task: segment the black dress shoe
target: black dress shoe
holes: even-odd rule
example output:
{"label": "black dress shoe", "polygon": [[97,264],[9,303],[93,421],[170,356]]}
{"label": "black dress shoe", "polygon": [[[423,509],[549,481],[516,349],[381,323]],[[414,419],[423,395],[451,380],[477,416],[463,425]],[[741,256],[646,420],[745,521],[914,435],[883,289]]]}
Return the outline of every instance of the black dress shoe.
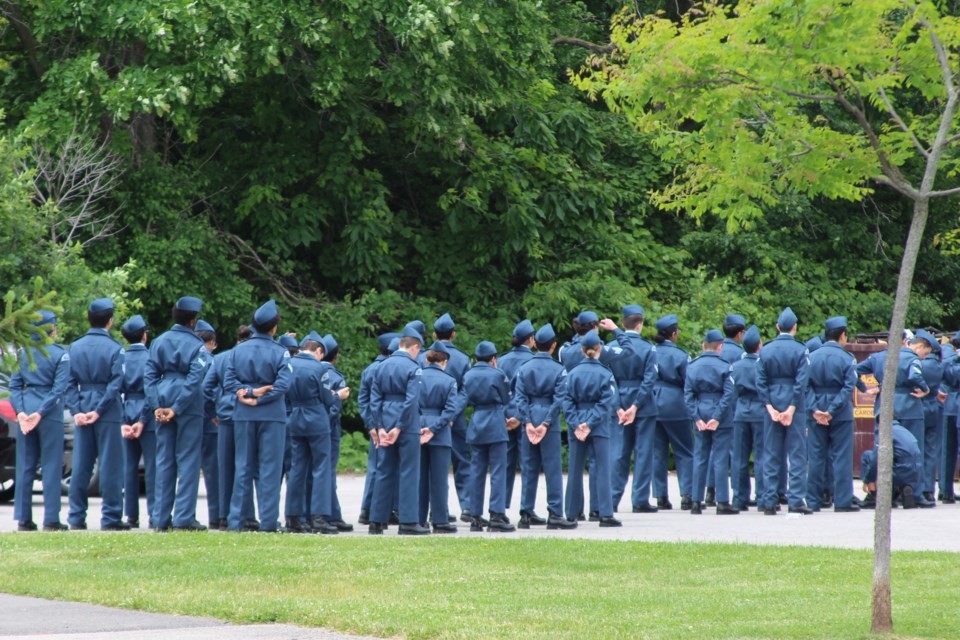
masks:
{"label": "black dress shoe", "polygon": [[649,502],[645,502],[640,504],[632,506],[632,513],[658,513],[658,507],[650,504]]}
{"label": "black dress shoe", "polygon": [[927,501],[931,502],[935,502],[933,492],[922,492],[922,497]]}
{"label": "black dress shoe", "polygon": [[260,524],[258,520],[254,519],[249,519],[244,522],[243,527],[242,527],[244,531],[255,532],[260,530]]}
{"label": "black dress shoe", "polygon": [[369,525],[369,510],[361,509],[358,519],[358,523],[364,525]]}
{"label": "black dress shoe", "polygon": [[471,517],[470,528],[470,532],[484,532],[484,526],[482,522],[481,518],[475,517]]}
{"label": "black dress shoe", "polygon": [[54,523],[43,524],[43,531],[48,532],[59,532],[68,530],[68,526],[59,522]]}
{"label": "black dress shoe", "polygon": [[751,507],[757,507],[758,505],[758,503],[756,499],[751,499],[750,501],[749,499],[747,505]]}
{"label": "black dress shoe", "polygon": [[[904,509],[912,509],[917,508],[918,504],[912,487],[908,486],[904,486],[900,492],[900,499]],[[894,496],[894,501],[896,501],[896,496]]]}
{"label": "black dress shoe", "polygon": [[132,519],[128,518],[127,523],[131,529],[134,529],[139,528],[139,520],[137,519]]}
{"label": "black dress shoe", "polygon": [[129,531],[131,527],[128,523],[122,522],[123,521],[101,526],[101,531]]}
{"label": "black dress shoe", "polygon": [[442,523],[438,524],[433,524],[433,532],[436,534],[453,534],[457,533],[458,529],[455,524],[447,523]]}
{"label": "black dress shoe", "polygon": [[504,513],[491,512],[489,525],[488,526],[488,531],[491,532],[507,533],[516,531],[515,525],[510,524],[509,520]]}
{"label": "black dress shoe", "polygon": [[715,497],[716,495],[715,488],[709,487],[706,490],[705,497],[704,506],[711,507],[715,507],[717,504]]}
{"label": "black dress shoe", "polygon": [[591,511],[588,516],[588,520],[591,522],[597,522],[600,520],[600,516],[598,511]]}
{"label": "black dress shoe", "polygon": [[561,516],[550,513],[548,517],[546,528],[550,530],[564,530],[575,529],[578,525],[576,521],[567,520]]}
{"label": "black dress shoe", "polygon": [[329,524],[333,525],[338,531],[347,532],[351,532],[354,530],[354,526],[352,524],[348,523],[341,519],[334,520],[328,520]]}
{"label": "black dress shoe", "polygon": [[702,503],[694,501],[690,509],[690,515],[702,515]]}
{"label": "black dress shoe", "polygon": [[460,521],[470,524],[472,520],[472,515],[470,511],[466,509],[462,511],[460,517]]}
{"label": "black dress shoe", "polygon": [[368,535],[382,535],[384,531],[384,524],[375,522],[370,522],[368,528]]}
{"label": "black dress shoe", "polygon": [[400,523],[398,529],[398,535],[412,535],[416,536],[423,535],[430,535],[430,529],[418,523]]}
{"label": "black dress shoe", "polygon": [[586,517],[584,513],[584,512],[581,511],[578,515],[577,517],[577,521],[583,522],[581,521],[586,521]]}
{"label": "black dress shoe", "polygon": [[321,516],[311,516],[309,523],[309,529],[314,533],[319,533],[325,535],[331,535],[340,533],[338,527],[333,523],[328,521]]}
{"label": "black dress shoe", "polygon": [[858,506],[852,504],[844,507],[838,506],[834,506],[834,512],[843,513],[859,512],[862,509]]}
{"label": "black dress shoe", "polygon": [[766,516],[776,516],[778,512],[778,508],[776,507],[769,507],[763,509],[763,514]]}
{"label": "black dress shoe", "polygon": [[946,504],[956,504],[957,502],[955,495],[944,495],[940,500],[941,503]]}
{"label": "black dress shoe", "polygon": [[521,511],[521,518],[525,515],[527,516],[529,524],[535,526],[541,526],[546,524],[547,520],[539,516],[533,511]]}
{"label": "black dress shoe", "polygon": [[312,533],[311,527],[302,519],[296,516],[291,516],[286,518],[286,527],[289,532],[293,534],[307,534]]}
{"label": "black dress shoe", "polygon": [[26,532],[38,531],[37,525],[32,521],[19,521],[17,527],[17,531]]}
{"label": "black dress shoe", "polygon": [[516,526],[520,529],[530,529],[531,523],[529,517],[525,513],[521,513],[520,518]]}
{"label": "black dress shoe", "polygon": [[680,505],[681,510],[691,510],[693,503],[692,496],[681,496],[681,507]]}
{"label": "black dress shoe", "polygon": [[734,507],[728,502],[719,502],[717,506],[717,515],[736,515],[740,513],[740,510]]}
{"label": "black dress shoe", "polygon": [[194,520],[193,522],[185,525],[179,526],[173,526],[173,531],[200,532],[207,531],[207,527],[198,522],[199,521]]}
{"label": "black dress shoe", "polygon": [[737,504],[733,505],[738,511],[744,512],[749,511],[750,507],[748,505],[744,504]]}
{"label": "black dress shoe", "polygon": [[788,513],[795,513],[803,515],[811,515],[815,512],[804,505],[796,507],[788,507]]}
{"label": "black dress shoe", "polygon": [[923,508],[925,509],[930,508],[934,508],[937,504],[934,502],[924,498],[920,499],[917,499],[916,503],[919,508]]}
{"label": "black dress shoe", "polygon": [[673,507],[667,496],[662,496],[657,498],[657,505],[658,509],[663,510],[672,510]]}
{"label": "black dress shoe", "polygon": [[448,517],[448,524],[455,524],[458,520],[456,516],[449,514]]}
{"label": "black dress shoe", "polygon": [[860,501],[860,505],[862,509],[876,509],[876,495],[870,491],[865,498]]}
{"label": "black dress shoe", "polygon": [[821,506],[825,508],[829,508],[829,507],[833,506],[833,498],[832,494],[828,491],[824,491],[822,497],[822,501]]}
{"label": "black dress shoe", "polygon": [[87,530],[87,526],[85,522],[81,522],[79,523],[75,523],[77,524],[71,523],[69,526],[70,530]]}
{"label": "black dress shoe", "polygon": [[399,513],[395,510],[390,512],[391,513],[387,524],[394,525],[400,525]]}
{"label": "black dress shoe", "polygon": [[779,504],[783,505],[787,505],[788,503],[788,499],[786,494],[782,493],[780,493],[779,495],[778,493]]}
{"label": "black dress shoe", "polygon": [[601,517],[599,520],[599,527],[622,527],[622,522],[616,518],[610,516],[608,517]]}

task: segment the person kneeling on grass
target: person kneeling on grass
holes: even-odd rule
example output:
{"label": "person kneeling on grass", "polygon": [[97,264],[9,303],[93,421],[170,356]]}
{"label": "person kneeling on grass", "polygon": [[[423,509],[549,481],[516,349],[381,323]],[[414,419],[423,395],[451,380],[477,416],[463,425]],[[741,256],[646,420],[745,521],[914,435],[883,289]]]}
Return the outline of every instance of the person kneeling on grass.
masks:
{"label": "person kneeling on grass", "polygon": [[[892,426],[893,446],[893,464],[894,506],[899,498],[904,510],[920,507],[928,508],[933,505],[915,499],[920,480],[922,467],[922,456],[916,439],[912,433],[895,420]],[[862,504],[862,508],[876,508],[877,450],[876,444],[873,449],[863,452],[861,460],[861,476],[863,480],[863,489],[868,493]]]}

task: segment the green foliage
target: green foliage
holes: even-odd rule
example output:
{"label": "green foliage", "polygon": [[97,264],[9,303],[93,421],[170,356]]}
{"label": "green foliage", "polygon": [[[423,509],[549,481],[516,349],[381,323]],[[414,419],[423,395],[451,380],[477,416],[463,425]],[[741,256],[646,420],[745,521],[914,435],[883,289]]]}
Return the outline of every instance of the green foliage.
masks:
{"label": "green foliage", "polygon": [[361,474],[365,473],[367,464],[369,440],[367,435],[362,431],[344,432],[342,435],[340,449],[340,455],[337,467],[338,473],[356,473]]}

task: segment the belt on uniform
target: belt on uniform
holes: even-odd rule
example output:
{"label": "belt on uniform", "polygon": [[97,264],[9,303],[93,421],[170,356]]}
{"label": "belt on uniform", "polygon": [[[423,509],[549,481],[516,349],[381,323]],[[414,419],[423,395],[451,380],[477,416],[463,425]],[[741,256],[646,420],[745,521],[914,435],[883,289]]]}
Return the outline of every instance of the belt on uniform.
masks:
{"label": "belt on uniform", "polygon": [[544,406],[552,406],[554,400],[553,398],[539,397],[535,397],[533,398],[529,398],[529,404],[533,405]]}
{"label": "belt on uniform", "polygon": [[478,404],[473,406],[475,410],[489,410],[500,409],[504,408],[504,405],[498,404]]}
{"label": "belt on uniform", "polygon": [[588,410],[596,407],[597,403],[595,402],[576,402],[575,405],[577,410]]}
{"label": "belt on uniform", "polygon": [[719,392],[702,392],[697,394],[698,400],[711,399],[721,399],[723,394]]}
{"label": "belt on uniform", "polygon": [[825,386],[811,385],[811,389],[816,393],[837,393],[841,391],[843,387],[835,386]]}
{"label": "belt on uniform", "polygon": [[175,379],[184,379],[188,376],[186,374],[174,371],[172,372],[164,372],[161,377],[161,379],[166,379],[170,378]]}
{"label": "belt on uniform", "polygon": [[404,401],[407,397],[403,394],[385,394],[382,398],[386,401]]}
{"label": "belt on uniform", "polygon": [[796,379],[789,377],[774,377],[770,379],[770,383],[781,384],[788,384],[792,385],[796,383]]}
{"label": "belt on uniform", "polygon": [[421,414],[427,416],[442,416],[442,409],[426,408],[421,408]]}
{"label": "belt on uniform", "polygon": [[656,385],[662,387],[666,386],[670,386],[682,389],[684,385],[681,383],[677,383],[663,380],[659,380]]}
{"label": "belt on uniform", "polygon": [[318,399],[312,399],[310,400],[297,401],[291,400],[290,403],[292,407],[304,407],[321,406],[322,402]]}
{"label": "belt on uniform", "polygon": [[52,385],[36,385],[26,384],[23,389],[35,389],[43,391],[48,391],[52,390]]}
{"label": "belt on uniform", "polygon": [[80,391],[105,391],[107,388],[107,384],[87,383],[80,383]]}
{"label": "belt on uniform", "polygon": [[642,384],[642,380],[617,380],[618,386],[622,388],[639,388]]}
{"label": "belt on uniform", "polygon": [[124,394],[125,400],[138,399],[145,399],[145,393],[141,392],[128,392]]}

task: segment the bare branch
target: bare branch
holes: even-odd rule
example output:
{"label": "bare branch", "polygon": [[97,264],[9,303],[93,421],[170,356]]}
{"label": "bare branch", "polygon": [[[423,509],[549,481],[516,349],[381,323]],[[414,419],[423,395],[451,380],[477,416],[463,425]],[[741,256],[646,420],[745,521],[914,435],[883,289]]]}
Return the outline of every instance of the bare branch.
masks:
{"label": "bare branch", "polygon": [[941,197],[953,195],[960,194],[960,187],[950,189],[931,192],[927,195],[932,198],[935,197]]}
{"label": "bare branch", "polygon": [[612,42],[605,45],[594,44],[588,41],[573,37],[565,37],[561,36],[552,40],[550,44],[557,45],[577,46],[591,51],[596,54],[603,55],[612,53],[616,50],[616,46]]}
{"label": "bare branch", "polygon": [[792,158],[800,157],[811,153],[815,148],[803,139],[797,139],[798,142],[805,147],[805,150],[788,154],[787,157]]}
{"label": "bare branch", "polygon": [[[922,144],[915,134],[906,124],[896,111],[883,86],[878,86],[878,90],[881,98],[892,120],[906,133],[910,136],[914,146],[924,158],[929,158],[929,152]],[[873,75],[867,72],[867,76],[873,79]]]}
{"label": "bare branch", "polygon": [[927,30],[936,53],[943,77],[948,96],[952,96],[956,91],[953,80],[953,73],[949,64],[948,54],[939,39],[930,22],[924,18],[919,21]]}

